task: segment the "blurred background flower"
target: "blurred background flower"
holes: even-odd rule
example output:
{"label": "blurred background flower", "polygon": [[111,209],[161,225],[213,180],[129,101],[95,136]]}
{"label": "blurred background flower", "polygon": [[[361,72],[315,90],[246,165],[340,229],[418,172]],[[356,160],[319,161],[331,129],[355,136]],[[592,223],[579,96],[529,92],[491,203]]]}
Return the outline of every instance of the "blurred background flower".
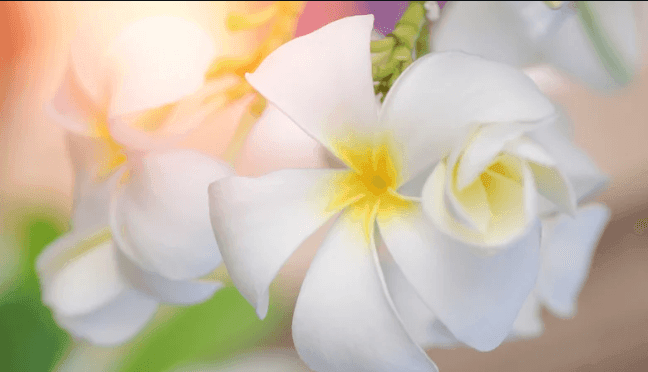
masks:
{"label": "blurred background flower", "polygon": [[[127,23],[151,15],[181,16],[196,23],[221,43],[222,52],[242,55],[257,47],[267,30],[230,33],[225,30],[226,16],[232,9],[243,13],[261,10],[264,5],[255,3],[187,3],[183,2],[75,3],[31,3],[1,2],[0,9],[0,235],[0,326],[0,371],[47,371],[72,363],[72,370],[162,371],[189,365],[219,364],[242,352],[265,347],[292,347],[290,332],[291,312],[305,271],[323,237],[321,230],[308,239],[289,260],[273,285],[269,314],[265,321],[260,321],[243,298],[231,287],[219,291],[211,301],[185,309],[163,306],[140,336],[120,347],[102,348],[76,341],[55,325],[50,312],[42,303],[34,267],[35,258],[44,247],[67,230],[72,204],[73,169],[65,148],[64,131],[47,118],[42,107],[52,98],[63,78],[72,39],[82,25],[93,25],[89,30],[107,42]],[[609,96],[589,89],[547,64],[530,65],[525,71],[567,112],[573,122],[572,138],[612,180],[608,189],[596,199],[611,207],[611,221],[595,253],[591,271],[578,302],[578,315],[570,320],[559,320],[543,311],[545,331],[541,338],[506,344],[487,354],[463,348],[429,351],[441,371],[499,370],[552,371],[646,371],[648,364],[648,234],[637,234],[634,224],[648,216],[648,122],[648,61],[641,53],[633,82]],[[327,156],[302,134],[264,127],[259,123],[241,152],[235,168],[241,175],[258,175],[296,163],[304,168],[326,165]],[[297,24],[297,35],[303,35],[346,15],[375,13],[376,27],[383,35],[391,31],[407,2],[308,2]],[[197,128],[181,144],[218,157],[225,152],[245,107],[232,106],[226,113],[231,119]],[[299,152],[263,150],[267,146],[278,148],[292,142]],[[646,38],[644,6],[638,25],[640,39]],[[266,132],[273,135],[272,141],[262,141]],[[441,22],[446,5],[441,8]]]}

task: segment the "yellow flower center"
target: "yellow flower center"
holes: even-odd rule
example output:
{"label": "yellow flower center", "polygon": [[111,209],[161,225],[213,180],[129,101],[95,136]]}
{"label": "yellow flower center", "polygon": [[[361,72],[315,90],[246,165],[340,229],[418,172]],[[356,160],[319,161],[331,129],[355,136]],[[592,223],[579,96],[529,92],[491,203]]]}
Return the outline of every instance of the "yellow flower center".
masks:
{"label": "yellow flower center", "polygon": [[473,224],[486,239],[495,241],[510,236],[524,227],[526,218],[524,204],[524,192],[521,160],[511,155],[503,153],[496,157],[472,183],[460,190],[457,185],[457,177],[458,169],[461,165],[461,158],[455,166],[452,175],[452,191]]}
{"label": "yellow flower center", "polygon": [[119,167],[126,162],[127,158],[123,151],[123,147],[116,142],[112,137],[109,131],[106,118],[104,117],[97,118],[93,126],[94,130],[93,136],[104,144],[99,152],[94,154],[96,163],[100,165],[97,171],[97,176],[99,179],[103,179],[109,176]]}
{"label": "yellow flower center", "polygon": [[388,140],[376,142],[358,140],[354,135],[351,140],[334,143],[334,153],[348,165],[351,169],[335,179],[331,189],[332,193],[328,207],[329,210],[339,210],[345,208],[352,218],[362,224],[366,239],[370,241],[376,218],[388,218],[412,206],[412,202],[396,192],[401,180],[398,161],[394,156],[393,148]]}

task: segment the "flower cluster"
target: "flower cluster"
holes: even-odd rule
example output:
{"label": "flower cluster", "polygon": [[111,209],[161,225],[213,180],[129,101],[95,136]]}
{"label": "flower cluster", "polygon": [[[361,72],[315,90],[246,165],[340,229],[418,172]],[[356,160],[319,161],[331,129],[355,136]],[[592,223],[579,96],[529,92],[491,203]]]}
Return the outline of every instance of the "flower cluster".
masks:
{"label": "flower cluster", "polygon": [[[223,262],[234,285],[262,319],[268,312],[270,284],[289,257],[315,231],[332,222],[301,286],[292,322],[292,336],[301,359],[314,371],[437,371],[424,348],[461,344],[489,352],[506,340],[539,335],[543,327],[539,312],[543,306],[562,318],[572,316],[595,247],[610,215],[606,206],[588,201],[608,180],[564,132],[569,120],[522,71],[508,64],[455,50],[482,43],[467,42],[466,30],[452,31],[480,12],[468,8],[481,5],[456,4],[432,29],[430,54],[425,47],[414,53],[417,41],[427,39],[424,12],[439,9],[414,2],[395,32],[372,46],[373,15],[355,16],[335,21],[310,34],[290,41],[302,4],[275,4],[252,17],[233,16],[231,28],[253,28],[275,17],[279,26],[271,28],[270,37],[251,57],[235,63],[218,57],[211,37],[186,21],[168,17],[144,19],[124,29],[107,50],[93,50],[86,44],[73,49],[69,71],[49,110],[66,129],[76,174],[75,205],[71,231],[48,247],[37,262],[45,301],[60,324],[74,334],[100,344],[122,343],[138,332],[152,316],[160,302],[193,305],[209,298],[224,284],[206,278]],[[259,104],[252,111],[255,121],[262,111],[265,126],[303,131],[341,166],[327,169],[282,169],[255,178],[238,176],[228,164],[191,150],[173,148],[176,139],[201,124],[214,120],[214,114],[236,98]],[[533,36],[547,56],[550,27],[543,23],[542,35]],[[211,78],[245,73],[246,84],[238,79],[233,87]],[[542,12],[558,12],[561,22],[571,22],[562,7],[542,5]],[[492,33],[479,35],[512,48],[516,45]],[[506,9],[527,18],[534,15],[519,4]]]}

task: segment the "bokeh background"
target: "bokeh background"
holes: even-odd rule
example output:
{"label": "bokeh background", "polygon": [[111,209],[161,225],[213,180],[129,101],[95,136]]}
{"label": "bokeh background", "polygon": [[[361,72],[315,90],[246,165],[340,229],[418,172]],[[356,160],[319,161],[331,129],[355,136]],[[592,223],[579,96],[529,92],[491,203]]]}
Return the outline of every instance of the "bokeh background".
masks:
{"label": "bokeh background", "polygon": [[[128,344],[114,348],[102,348],[79,342],[57,327],[41,299],[33,261],[44,246],[66,231],[71,209],[73,174],[65,147],[63,131],[44,115],[43,105],[52,97],[63,75],[71,42],[78,27],[91,23],[97,35],[109,34],[129,22],[150,15],[165,14],[186,17],[210,32],[224,52],[236,55],[253,49],[263,37],[263,32],[229,33],[224,26],[228,11],[251,11],[264,5],[235,2],[188,3],[182,2],[80,3],[0,2],[0,371],[101,370],[138,371],[166,371],[194,362],[218,364],[249,351],[292,347],[290,321],[297,291],[322,234],[314,234],[291,258],[272,287],[270,312],[265,321],[258,320],[245,300],[231,287],[218,292],[212,300],[189,308],[165,306],[143,333]],[[576,144],[585,150],[612,179],[607,191],[598,198],[612,209],[612,219],[597,250],[589,278],[580,297],[575,318],[561,321],[545,313],[545,333],[538,339],[508,343],[487,354],[462,348],[428,351],[442,371],[648,371],[648,229],[644,231],[639,221],[648,218],[648,58],[644,55],[642,71],[631,85],[608,96],[593,92],[548,67],[536,66],[527,71],[543,90],[571,116]],[[298,35],[303,35],[346,15],[375,13],[377,30],[388,33],[408,2],[309,2],[299,22]],[[240,114],[235,107],[217,121],[198,129],[181,144],[220,157],[231,139]],[[242,175],[256,175],[286,166],[286,159],[244,149],[236,169]],[[292,160],[304,166],[324,166],[327,159],[300,153],[297,145]],[[266,133],[269,141],[282,135],[280,127],[277,132]]]}

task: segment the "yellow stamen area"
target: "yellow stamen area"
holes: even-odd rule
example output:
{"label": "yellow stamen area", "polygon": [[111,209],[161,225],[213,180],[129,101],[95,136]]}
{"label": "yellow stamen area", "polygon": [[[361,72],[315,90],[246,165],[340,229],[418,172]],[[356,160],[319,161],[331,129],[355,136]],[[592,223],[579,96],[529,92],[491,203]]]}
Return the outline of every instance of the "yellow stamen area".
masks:
{"label": "yellow stamen area", "polygon": [[143,114],[139,115],[133,124],[136,127],[148,132],[152,132],[157,130],[161,127],[165,120],[165,119],[169,117],[176,106],[175,102],[157,108],[146,110]]}
{"label": "yellow stamen area", "polygon": [[501,154],[470,184],[460,191],[457,186],[457,173],[461,163],[461,159],[456,163],[452,176],[452,192],[481,234],[486,234],[489,238],[496,239],[504,237],[523,227],[525,223],[523,179],[520,160],[508,154]]}
{"label": "yellow stamen area", "polygon": [[108,177],[111,174],[119,167],[126,162],[127,158],[123,151],[123,147],[114,140],[110,134],[108,127],[106,117],[102,118],[97,118],[93,126],[94,130],[93,136],[104,144],[101,152],[95,154],[95,162],[99,164],[99,168],[97,170],[97,177],[101,179]]}
{"label": "yellow stamen area", "polygon": [[352,168],[335,179],[330,187],[331,194],[328,206],[328,211],[337,211],[346,207],[346,211],[354,221],[362,224],[366,239],[370,242],[376,218],[386,219],[411,207],[413,203],[395,191],[401,183],[400,167],[390,142],[386,140],[376,142],[359,140],[357,136],[353,136],[348,140],[334,143],[333,148],[336,155]]}
{"label": "yellow stamen area", "polygon": [[227,23],[229,30],[236,31],[256,29],[270,25],[268,35],[255,50],[248,55],[241,57],[230,57],[218,59],[212,63],[205,76],[208,81],[229,74],[233,74],[241,78],[240,82],[226,91],[225,95],[229,101],[237,100],[249,94],[256,94],[255,100],[251,102],[242,118],[231,144],[223,156],[227,161],[232,161],[241,146],[242,142],[262,113],[267,103],[244,78],[246,73],[253,72],[271,52],[294,37],[297,26],[298,19],[307,3],[303,1],[277,1],[257,13],[245,14],[231,13],[228,18]]}

